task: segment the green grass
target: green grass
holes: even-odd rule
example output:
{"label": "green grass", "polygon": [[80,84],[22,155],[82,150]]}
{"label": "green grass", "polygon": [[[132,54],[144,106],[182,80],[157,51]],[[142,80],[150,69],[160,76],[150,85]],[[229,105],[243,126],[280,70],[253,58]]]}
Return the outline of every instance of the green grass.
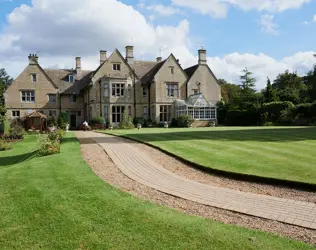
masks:
{"label": "green grass", "polygon": [[68,133],[62,145],[61,154],[40,158],[36,157],[36,136],[27,136],[23,142],[15,144],[13,150],[0,153],[0,249],[226,249],[312,249],[311,246],[263,232],[249,230],[179,213],[167,208],[162,207],[137,199],[110,186],[96,176],[81,158],[79,144],[72,133]]}
{"label": "green grass", "polygon": [[194,129],[190,128],[182,129],[165,129],[161,128],[153,129],[129,130],[113,130],[113,134],[125,136],[143,141],[159,147],[188,160],[197,163],[206,167],[228,171],[295,181],[310,183],[316,184],[316,156],[315,152],[316,144],[316,127],[256,127],[244,128],[218,127],[216,128],[204,128]]}

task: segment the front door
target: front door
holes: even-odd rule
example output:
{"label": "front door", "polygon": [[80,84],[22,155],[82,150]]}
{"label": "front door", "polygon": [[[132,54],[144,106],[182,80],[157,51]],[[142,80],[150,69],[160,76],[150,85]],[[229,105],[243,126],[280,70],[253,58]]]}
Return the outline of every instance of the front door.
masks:
{"label": "front door", "polygon": [[70,125],[73,129],[74,128],[77,126],[76,121],[76,115],[72,114],[71,113],[70,120]]}

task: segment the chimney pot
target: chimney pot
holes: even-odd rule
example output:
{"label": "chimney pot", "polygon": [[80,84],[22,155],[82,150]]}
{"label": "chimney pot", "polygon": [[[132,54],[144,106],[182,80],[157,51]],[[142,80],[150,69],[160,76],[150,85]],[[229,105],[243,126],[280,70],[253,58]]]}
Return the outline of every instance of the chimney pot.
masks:
{"label": "chimney pot", "polygon": [[162,57],[157,57],[156,60],[158,63],[162,61]]}
{"label": "chimney pot", "polygon": [[28,57],[29,61],[29,65],[33,65],[38,64],[38,56],[34,54],[30,54]]}
{"label": "chimney pot", "polygon": [[134,47],[132,46],[127,46],[125,47],[126,51],[126,59],[128,64],[133,64],[134,60]]}
{"label": "chimney pot", "polygon": [[105,50],[100,50],[100,65],[104,63],[107,59],[107,51]]}

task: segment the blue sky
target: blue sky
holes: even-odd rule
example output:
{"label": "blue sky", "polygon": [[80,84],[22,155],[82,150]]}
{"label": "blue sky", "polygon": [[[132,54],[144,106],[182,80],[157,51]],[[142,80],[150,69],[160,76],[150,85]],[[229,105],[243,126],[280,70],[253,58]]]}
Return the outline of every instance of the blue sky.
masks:
{"label": "blue sky", "polygon": [[[111,52],[116,46],[124,53],[124,46],[133,41],[136,56],[143,59],[154,60],[157,55],[159,46],[164,46],[163,57],[172,52],[182,61],[184,67],[192,65],[196,62],[196,51],[202,46],[208,50],[209,64],[217,76],[225,78],[231,81],[237,81],[241,69],[247,67],[254,71],[261,87],[266,76],[274,78],[277,74],[286,69],[295,70],[306,72],[314,63],[312,55],[316,45],[316,0],[193,0],[123,0],[119,2],[115,0],[83,0],[79,2],[75,0],[11,0],[0,0],[0,41],[5,44],[0,52],[0,67],[4,64],[11,75],[15,76],[23,70],[27,53],[41,52],[40,58],[45,67],[68,67],[73,65],[73,57],[82,54],[86,59],[84,64],[89,68],[95,67],[97,62],[98,50],[104,48]],[[21,7],[24,3],[28,7]]]}

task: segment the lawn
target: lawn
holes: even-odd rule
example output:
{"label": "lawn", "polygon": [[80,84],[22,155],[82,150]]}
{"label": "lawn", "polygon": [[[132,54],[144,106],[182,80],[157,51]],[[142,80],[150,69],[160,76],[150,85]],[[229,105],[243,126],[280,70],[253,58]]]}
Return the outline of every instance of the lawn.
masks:
{"label": "lawn", "polygon": [[226,249],[312,249],[311,246],[266,233],[245,229],[179,213],[172,210],[137,199],[112,187],[97,177],[86,164],[81,157],[79,144],[72,133],[68,133],[62,144],[61,154],[42,158],[36,157],[36,136],[26,136],[25,141],[13,145],[13,150],[0,153],[0,249]]}
{"label": "lawn", "polygon": [[228,171],[296,181],[316,184],[316,155],[315,151],[316,145],[316,127],[252,127],[248,128],[220,127],[216,128],[204,128],[164,129],[162,128],[134,130],[113,130],[112,133],[118,135],[122,135],[143,141],[159,147],[188,160],[197,163],[206,167]]}

